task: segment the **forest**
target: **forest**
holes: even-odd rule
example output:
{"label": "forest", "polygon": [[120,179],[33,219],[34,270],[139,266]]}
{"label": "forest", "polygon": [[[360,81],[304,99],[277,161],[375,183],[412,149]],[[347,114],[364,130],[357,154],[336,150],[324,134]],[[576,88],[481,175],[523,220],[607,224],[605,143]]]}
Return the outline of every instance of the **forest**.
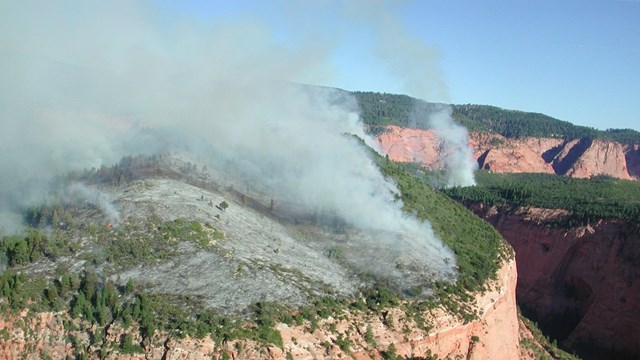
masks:
{"label": "forest", "polygon": [[455,199],[464,203],[482,203],[490,205],[507,206],[531,206],[544,208],[569,210],[571,214],[565,221],[565,225],[584,225],[595,222],[601,219],[622,219],[640,225],[640,183],[633,181],[621,180],[603,176],[597,176],[590,179],[582,179],[546,174],[499,174],[486,171],[476,171],[477,186],[457,187],[443,190],[444,193]]}
{"label": "forest", "polygon": [[[614,129],[600,130],[589,127],[575,125],[567,121],[563,121],[543,114],[504,109],[494,106],[465,104],[463,105],[450,105],[453,119],[472,131],[489,131],[497,133],[509,138],[532,137],[553,137],[571,139],[589,138],[615,141],[626,144],[640,144],[640,132],[629,129]],[[391,125],[416,128],[429,128],[426,119],[434,110],[448,106],[445,104],[431,103],[405,95],[369,92],[353,92],[360,106],[362,119],[372,133],[383,131],[384,126]]]}

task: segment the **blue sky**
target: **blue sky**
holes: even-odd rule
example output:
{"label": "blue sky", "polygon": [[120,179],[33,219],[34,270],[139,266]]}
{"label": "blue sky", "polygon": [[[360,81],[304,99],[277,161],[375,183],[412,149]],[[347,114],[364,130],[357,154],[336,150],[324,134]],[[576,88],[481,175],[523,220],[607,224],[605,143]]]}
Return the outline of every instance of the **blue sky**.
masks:
{"label": "blue sky", "polygon": [[[235,21],[246,18],[257,19],[268,26],[276,40],[286,46],[303,48],[316,39],[331,43],[328,65],[332,75],[310,81],[317,84],[355,90],[406,93],[426,100],[462,103],[488,104],[505,108],[544,113],[576,124],[601,128],[632,128],[640,131],[640,1],[605,1],[593,0],[571,1],[469,1],[414,1],[392,2],[370,1],[244,1],[163,1],[161,6],[166,16],[194,16],[204,22]],[[403,79],[389,67],[389,58],[381,58],[375,49],[381,35],[377,18],[388,16],[397,27],[395,35],[408,38],[415,44],[433,50],[437,55],[433,61],[423,66],[432,68],[446,87],[443,91],[417,93],[403,85]],[[368,7],[378,9],[367,14]]]}

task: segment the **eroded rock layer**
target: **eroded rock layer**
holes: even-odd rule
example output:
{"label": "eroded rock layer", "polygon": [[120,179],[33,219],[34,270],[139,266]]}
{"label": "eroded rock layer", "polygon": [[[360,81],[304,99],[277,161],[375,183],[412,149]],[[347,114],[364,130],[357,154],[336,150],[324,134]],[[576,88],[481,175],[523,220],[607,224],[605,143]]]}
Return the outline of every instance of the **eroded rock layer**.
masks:
{"label": "eroded rock layer", "polygon": [[[544,173],[564,175],[581,178],[604,175],[622,179],[637,179],[640,175],[640,151],[637,145],[626,145],[611,141],[583,139],[567,140],[556,138],[542,138],[528,137],[516,139],[506,138],[498,134],[483,132],[470,132],[470,143],[480,168],[502,173]],[[404,162],[418,162],[429,168],[438,168],[443,167],[438,155],[443,151],[441,141],[435,132],[430,130],[413,129],[390,126],[377,137],[381,150],[393,160]]]}

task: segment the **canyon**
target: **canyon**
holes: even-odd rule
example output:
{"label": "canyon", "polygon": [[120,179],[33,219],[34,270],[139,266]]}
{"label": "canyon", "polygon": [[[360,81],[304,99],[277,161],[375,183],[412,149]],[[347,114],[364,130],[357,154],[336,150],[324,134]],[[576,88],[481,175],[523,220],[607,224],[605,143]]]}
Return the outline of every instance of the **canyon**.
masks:
{"label": "canyon", "polygon": [[[640,152],[639,145],[628,145],[611,141],[584,139],[567,140],[559,138],[538,138],[534,137],[508,138],[491,132],[469,132],[469,144],[473,150],[473,157],[478,161],[478,168],[500,173],[544,173],[562,175],[580,178],[588,178],[601,175],[628,180],[637,180],[640,176]],[[444,150],[440,140],[434,131],[430,130],[406,128],[395,126],[388,126],[377,136],[380,150],[392,160],[403,162],[417,162],[431,169],[442,168],[441,155]]]}
{"label": "canyon", "polygon": [[601,220],[585,226],[563,227],[551,224],[556,220],[567,215],[565,210],[524,207],[513,208],[468,204],[469,208],[496,228],[514,248],[519,271],[518,275],[517,300],[524,313],[537,321],[543,331],[562,345],[589,359],[635,359],[640,353],[640,330],[637,325],[640,321],[640,263],[640,234],[637,225],[620,220]]}
{"label": "canyon", "polygon": [[[569,210],[509,205],[492,206],[477,202],[466,201],[465,205],[476,214],[493,225],[515,250],[518,267],[517,301],[524,314],[538,323],[543,332],[557,341],[563,347],[587,359],[636,359],[640,353],[640,330],[637,325],[640,321],[640,314],[637,310],[640,305],[640,230],[635,222],[618,219],[593,219],[581,225],[566,220],[572,216]],[[625,180],[639,180],[640,146],[587,138],[570,140],[555,138],[507,138],[490,132],[470,132],[468,140],[479,168],[498,173],[542,173],[584,178],[603,176]],[[377,136],[381,151],[394,161],[418,163],[429,169],[439,169],[444,166],[438,159],[446,157],[441,141],[433,131],[389,126]]]}

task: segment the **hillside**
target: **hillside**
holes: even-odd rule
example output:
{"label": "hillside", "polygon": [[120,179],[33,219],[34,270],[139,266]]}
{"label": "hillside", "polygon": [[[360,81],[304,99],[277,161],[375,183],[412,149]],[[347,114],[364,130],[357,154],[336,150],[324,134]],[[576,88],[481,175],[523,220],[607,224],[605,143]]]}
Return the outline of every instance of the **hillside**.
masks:
{"label": "hillside", "polygon": [[[627,145],[640,144],[640,132],[629,129],[616,129],[600,130],[588,127],[580,126],[542,114],[503,109],[494,106],[465,104],[467,105],[451,105],[453,118],[472,131],[483,132],[492,132],[508,138],[538,137],[543,138],[558,138],[570,140],[585,138],[612,141]],[[404,95],[368,92],[353,92],[362,110],[362,118],[365,123],[380,131],[382,127],[393,125],[401,127],[417,128],[426,129],[425,121],[433,108],[438,105]]]}
{"label": "hillside", "polygon": [[[32,209],[24,216],[35,227],[20,236],[4,236],[1,243],[7,268],[1,277],[3,320],[0,324],[4,356],[99,357],[145,356],[156,358],[186,354],[281,358],[343,357],[351,353],[424,357],[452,353],[479,358],[500,354],[507,358],[519,350],[515,300],[515,266],[502,239],[493,228],[451,200],[418,181],[396,164],[377,158],[383,172],[396,180],[406,209],[431,222],[436,233],[454,250],[457,260],[457,281],[431,279],[409,258],[390,249],[364,256],[349,249],[368,235],[321,216],[310,217],[283,202],[218,183],[224,174],[197,166],[180,156],[126,157],[118,165],[69,175],[64,179],[98,195],[77,202],[73,196],[51,198],[53,202]],[[366,269],[360,261],[374,258],[379,269],[387,261],[395,261],[397,271],[409,280],[422,279],[418,286],[407,287]]]}
{"label": "hillside", "polygon": [[[640,175],[640,132],[628,129],[609,129],[605,131],[576,125],[541,114],[502,109],[490,106],[474,105],[450,105],[451,117],[469,130],[469,144],[479,168],[502,173],[545,173],[584,178],[603,175],[624,179],[637,179]],[[393,160],[403,162],[418,162],[431,169],[443,168],[447,152],[443,145],[443,141],[429,123],[430,116],[448,105],[430,103],[404,95],[399,95],[364,92],[354,92],[362,111],[362,119],[371,133],[377,136],[381,150]]]}

